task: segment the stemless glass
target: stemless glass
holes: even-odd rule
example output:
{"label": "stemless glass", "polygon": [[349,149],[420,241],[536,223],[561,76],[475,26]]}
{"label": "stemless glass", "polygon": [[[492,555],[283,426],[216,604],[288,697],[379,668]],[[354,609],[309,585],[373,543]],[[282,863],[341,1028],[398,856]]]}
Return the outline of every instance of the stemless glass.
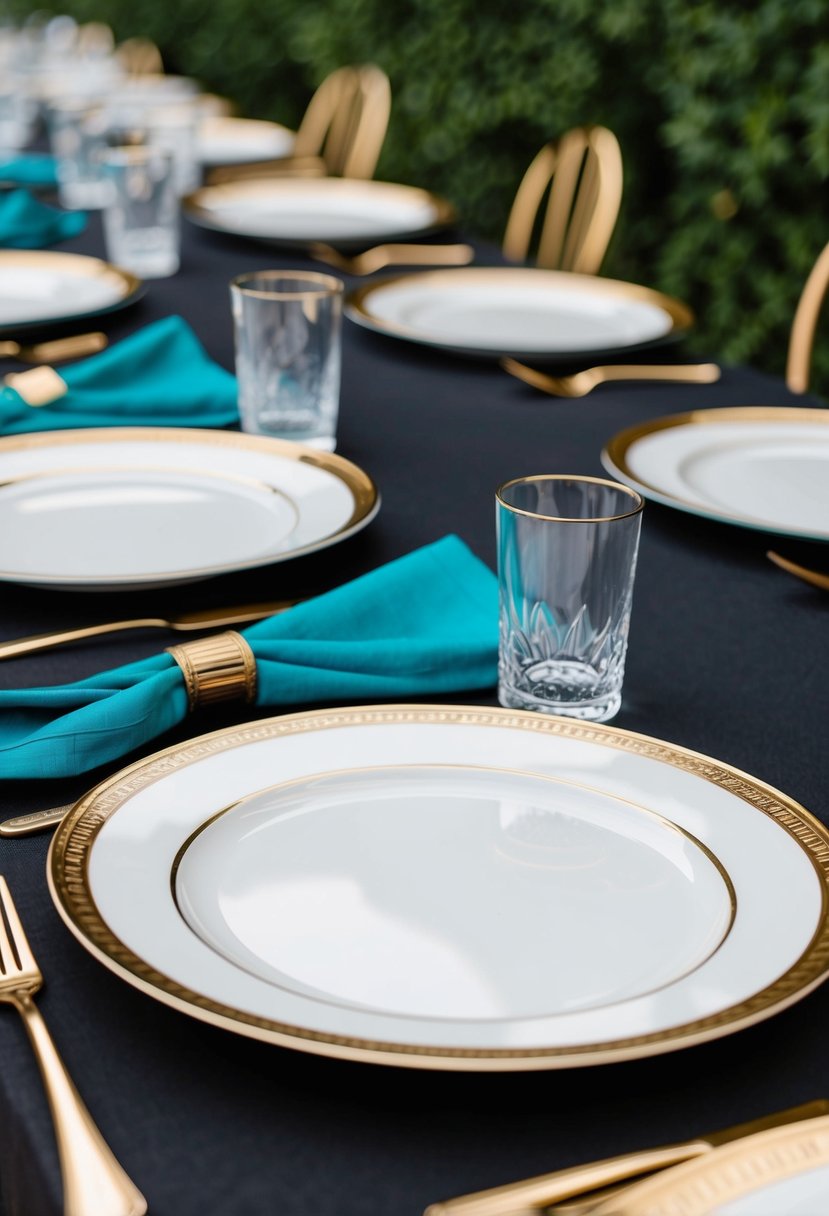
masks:
{"label": "stemless glass", "polygon": [[643,503],[638,493],[614,482],[587,476],[543,475],[509,480],[496,491],[500,605],[499,702],[505,706],[598,721],[610,720],[619,710]]}
{"label": "stemless glass", "polygon": [[108,260],[144,278],[159,278],[172,275],[178,270],[180,259],[180,206],[175,180],[172,154],[152,147],[135,146],[111,149],[102,157],[110,193],[103,214],[103,224]]}
{"label": "stemless glass", "polygon": [[56,161],[60,203],[68,209],[96,209],[106,205],[107,187],[103,173],[102,158],[106,148],[106,122],[103,110],[82,99],[52,101],[48,109],[48,122],[50,142]]}
{"label": "stemless glass", "polygon": [[326,274],[285,270],[251,272],[233,279],[230,286],[235,335],[239,406],[242,428],[247,431],[291,440],[330,450],[334,449],[339,402],[343,281]]}

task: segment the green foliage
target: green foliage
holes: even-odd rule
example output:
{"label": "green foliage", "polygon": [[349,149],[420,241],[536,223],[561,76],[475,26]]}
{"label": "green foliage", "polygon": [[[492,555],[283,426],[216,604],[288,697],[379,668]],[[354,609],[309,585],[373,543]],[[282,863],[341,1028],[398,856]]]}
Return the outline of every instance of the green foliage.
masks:
{"label": "green foliage", "polygon": [[[521,174],[540,145],[576,123],[601,122],[614,129],[622,145],[626,177],[624,206],[604,273],[649,284],[687,299],[699,316],[696,346],[726,359],[748,361],[782,373],[794,305],[809,269],[829,235],[829,3],[825,0],[523,0],[361,0],[240,0],[207,6],[197,0],[62,0],[61,7],[81,20],[108,20],[119,39],[141,32],[159,43],[168,70],[194,75],[210,90],[235,98],[243,112],[295,124],[314,86],[332,69],[346,62],[376,61],[391,77],[394,100],[391,125],[377,176],[426,186],[453,199],[469,229],[498,239]],[[829,394],[829,340],[818,344],[817,381]]]}

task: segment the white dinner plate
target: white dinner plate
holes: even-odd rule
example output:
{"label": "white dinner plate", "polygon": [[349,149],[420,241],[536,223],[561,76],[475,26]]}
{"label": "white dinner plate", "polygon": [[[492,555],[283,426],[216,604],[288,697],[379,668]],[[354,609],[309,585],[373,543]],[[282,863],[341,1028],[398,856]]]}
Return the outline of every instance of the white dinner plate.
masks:
{"label": "white dinner plate", "polygon": [[135,276],[96,258],[75,254],[37,250],[0,250],[0,333],[19,334],[22,330],[40,327],[60,321],[102,314],[125,306],[135,300],[143,285]]}
{"label": "white dinner plate", "polygon": [[197,158],[203,165],[212,166],[239,164],[289,156],[292,152],[296,133],[275,122],[221,115],[204,118],[199,128],[197,139]]}
{"label": "white dinner plate", "polygon": [[339,456],[268,438],[232,433],[169,428],[105,428],[19,435],[0,440],[0,580],[66,589],[109,590],[179,583],[280,561],[334,544],[368,524],[380,506],[375,486],[359,468]]}
{"label": "white dinner plate", "polygon": [[447,202],[419,188],[371,180],[333,178],[275,178],[246,180],[201,188],[185,200],[185,214],[198,225],[233,234],[253,237],[288,246],[303,246],[316,241],[335,243],[340,248],[358,247],[398,238],[423,235],[453,221],[455,212]]}
{"label": "white dinner plate", "polygon": [[595,1216],[702,1216],[822,1216],[829,1211],[829,1117],[823,1116],[759,1132],[718,1148],[694,1160],[659,1173],[626,1189],[595,1210]]}
{"label": "white dinner plate", "polygon": [[829,410],[780,407],[739,407],[704,410],[665,417],[624,430],[612,438],[601,455],[604,466],[609,472],[654,501],[715,520],[804,539],[829,541]]}
{"label": "white dinner plate", "polygon": [[592,276],[522,267],[467,268],[425,271],[377,281],[355,290],[347,301],[347,313],[352,320],[378,333],[459,353],[495,357],[513,355],[548,360],[581,360],[640,349],[678,336],[693,325],[692,312],[682,303],[645,287]]}
{"label": "white dinner plate", "polygon": [[57,830],[49,867],[52,895],[73,933],[111,969],[160,1000],[229,1029],[311,1052],[418,1067],[507,1070],[585,1065],[666,1051],[738,1030],[794,1002],[825,978],[829,951],[826,897],[829,833],[794,801],[745,774],[681,748],[609,727],[498,709],[414,705],[355,708],[284,716],[207,735],[138,762],[83,797]]}

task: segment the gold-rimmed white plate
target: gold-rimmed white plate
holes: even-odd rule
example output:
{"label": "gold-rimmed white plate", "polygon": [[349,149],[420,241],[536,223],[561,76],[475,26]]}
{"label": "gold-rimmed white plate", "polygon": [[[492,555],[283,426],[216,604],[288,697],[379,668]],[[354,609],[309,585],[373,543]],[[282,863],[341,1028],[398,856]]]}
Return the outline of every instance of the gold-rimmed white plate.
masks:
{"label": "gold-rimmed white plate", "polygon": [[184,214],[199,226],[235,235],[247,236],[290,247],[304,247],[313,242],[329,242],[346,251],[385,241],[425,235],[451,223],[456,215],[450,203],[417,187],[372,180],[333,178],[282,178],[276,177],[205,186],[184,199]]}
{"label": "gold-rimmed white plate", "polygon": [[630,427],[614,436],[606,445],[601,458],[607,471],[651,499],[679,510],[739,526],[812,540],[829,541],[829,410],[755,406],[708,409],[668,416]]}
{"label": "gold-rimmed white plate", "polygon": [[680,336],[692,328],[693,316],[686,304],[645,287],[593,276],[524,267],[473,267],[426,271],[383,279],[359,288],[347,298],[347,315],[355,322],[384,335],[461,354],[488,357],[515,356],[553,362],[581,362],[641,350]]}
{"label": "gold-rimmed white plate", "polygon": [[293,150],[296,133],[278,123],[227,115],[208,116],[200,123],[196,143],[196,155],[201,164],[208,166],[232,165],[289,156]]}
{"label": "gold-rimmed white plate", "polygon": [[820,1216],[829,1210],[829,1115],[761,1131],[718,1148],[694,1160],[659,1173],[616,1194],[612,1200],[593,1209],[594,1216],[722,1216]]}
{"label": "gold-rimmed white plate", "polygon": [[65,321],[100,315],[122,308],[135,301],[143,288],[143,282],[130,273],[96,258],[83,255],[39,250],[0,250],[0,335],[8,334],[12,336]]}
{"label": "gold-rimmed white plate", "polygon": [[117,974],[159,1000],[228,1029],[303,1051],[424,1068],[507,1070],[571,1067],[660,1053],[737,1031],[794,1002],[825,978],[829,958],[827,879],[829,832],[786,795],[726,765],[666,743],[609,727],[498,709],[411,705],[357,708],[289,715],[215,733],[139,761],[83,797],[58,829],[49,859],[50,888],[61,915],[86,947]]}
{"label": "gold-rimmed white plate", "polygon": [[169,585],[279,562],[335,544],[368,524],[379,508],[379,496],[373,482],[359,467],[337,455],[265,437],[194,429],[160,428],[102,428],[22,435],[0,439],[0,580],[64,589],[107,590]]}

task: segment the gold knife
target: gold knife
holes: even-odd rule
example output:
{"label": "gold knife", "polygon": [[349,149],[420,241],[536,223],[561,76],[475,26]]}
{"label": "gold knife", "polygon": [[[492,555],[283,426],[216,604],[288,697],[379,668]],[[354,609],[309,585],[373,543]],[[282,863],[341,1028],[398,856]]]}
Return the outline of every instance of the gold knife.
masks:
{"label": "gold knife", "polygon": [[[517,1216],[547,1208],[578,1196],[585,1197],[592,1192],[604,1192],[595,1196],[597,1203],[606,1199],[609,1193],[603,1189],[704,1155],[721,1145],[770,1128],[823,1116],[829,1113],[829,1101],[817,1100],[809,1103],[680,1143],[635,1152],[578,1166],[430,1205],[423,1216]],[[580,1204],[570,1212],[589,1211],[589,1207]]]}
{"label": "gold knife", "polygon": [[260,603],[188,613],[169,618],[151,617],[124,620],[67,630],[46,633],[0,643],[0,660],[12,658],[56,648],[72,642],[102,635],[134,629],[157,628],[180,632],[189,632],[256,621],[288,609],[301,601],[295,600],[284,600],[266,603]]}
{"label": "gold knife", "polygon": [[100,332],[92,332],[44,342],[33,345],[25,345],[13,340],[0,340],[0,357],[12,357],[23,361],[39,364],[47,364],[79,358],[100,352],[107,346],[108,342],[106,335]]}

